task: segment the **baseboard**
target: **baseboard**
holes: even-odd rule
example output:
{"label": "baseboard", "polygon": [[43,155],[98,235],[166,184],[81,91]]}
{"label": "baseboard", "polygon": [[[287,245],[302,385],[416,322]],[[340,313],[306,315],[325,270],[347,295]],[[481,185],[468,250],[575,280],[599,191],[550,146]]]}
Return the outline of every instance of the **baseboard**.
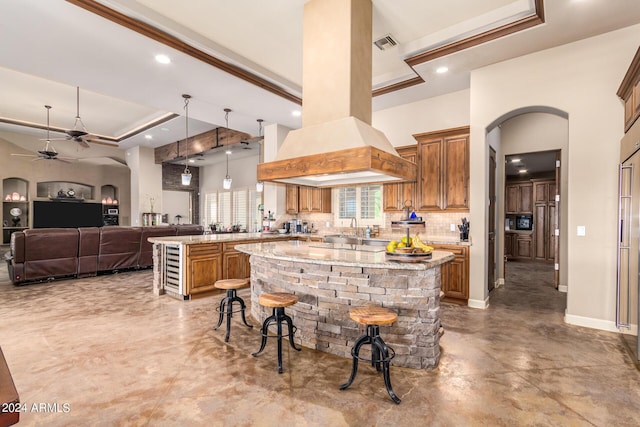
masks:
{"label": "baseboard", "polygon": [[500,288],[498,287],[503,286],[505,285],[505,281],[504,278],[499,278],[495,283],[495,288]]}
{"label": "baseboard", "polygon": [[616,327],[616,323],[613,321],[591,318],[580,316],[567,314],[565,309],[565,314],[564,319],[565,323],[585,327],[612,332],[620,333],[620,330]]}
{"label": "baseboard", "polygon": [[558,287],[558,291],[560,292],[567,293],[568,291],[568,286],[566,285],[559,285]]}
{"label": "baseboard", "polygon": [[488,308],[489,304],[489,297],[488,297],[484,299],[486,300],[479,300],[469,299],[467,303],[468,307],[480,309],[484,309]]}
{"label": "baseboard", "polygon": [[619,328],[619,332],[626,335],[630,335],[637,336],[638,334],[638,325],[633,325],[633,324],[628,327],[630,328]]}

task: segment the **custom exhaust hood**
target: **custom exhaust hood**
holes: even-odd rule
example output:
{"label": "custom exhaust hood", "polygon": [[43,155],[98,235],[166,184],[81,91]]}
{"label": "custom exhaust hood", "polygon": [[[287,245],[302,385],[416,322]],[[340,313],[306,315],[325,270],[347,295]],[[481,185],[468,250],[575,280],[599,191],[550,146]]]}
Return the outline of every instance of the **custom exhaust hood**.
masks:
{"label": "custom exhaust hood", "polygon": [[303,97],[302,128],[289,132],[278,151],[275,160],[258,165],[257,174],[258,181],[271,181],[319,187],[326,187],[372,183],[416,181],[416,165],[400,157],[384,134],[371,126],[372,60],[372,0],[310,0],[304,5],[303,38]]}

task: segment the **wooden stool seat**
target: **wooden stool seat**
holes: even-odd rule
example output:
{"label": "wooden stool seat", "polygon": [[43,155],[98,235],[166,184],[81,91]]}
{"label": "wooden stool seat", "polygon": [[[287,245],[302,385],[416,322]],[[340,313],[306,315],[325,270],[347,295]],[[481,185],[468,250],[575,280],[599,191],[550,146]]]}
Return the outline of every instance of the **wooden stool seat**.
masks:
{"label": "wooden stool seat", "polygon": [[266,307],[277,308],[281,308],[291,306],[298,302],[298,298],[296,295],[288,293],[265,293],[260,295],[258,300],[259,304]]}
{"label": "wooden stool seat", "polygon": [[393,311],[389,309],[381,307],[363,307],[352,309],[349,314],[351,319],[358,323],[366,325],[392,325],[397,319],[397,314]]}
{"label": "wooden stool seat", "polygon": [[219,280],[214,283],[215,288],[227,290],[232,289],[239,289],[248,286],[250,282],[249,278],[244,279],[227,279]]}
{"label": "wooden stool seat", "polygon": [[[266,318],[263,323],[261,330],[262,339],[260,349],[252,354],[255,358],[264,350],[268,337],[277,338],[277,351],[278,373],[283,373],[282,356],[282,340],[283,336],[287,336],[291,347],[297,351],[301,351],[301,348],[297,347],[294,342],[294,336],[296,328],[293,324],[292,318],[285,313],[285,307],[292,306],[298,302],[298,298],[295,294],[287,293],[274,293],[264,293],[259,296],[258,301],[261,306],[272,308],[272,315]],[[275,325],[278,333],[269,335],[269,329],[270,325]],[[283,332],[283,323],[286,328],[286,335]]]}

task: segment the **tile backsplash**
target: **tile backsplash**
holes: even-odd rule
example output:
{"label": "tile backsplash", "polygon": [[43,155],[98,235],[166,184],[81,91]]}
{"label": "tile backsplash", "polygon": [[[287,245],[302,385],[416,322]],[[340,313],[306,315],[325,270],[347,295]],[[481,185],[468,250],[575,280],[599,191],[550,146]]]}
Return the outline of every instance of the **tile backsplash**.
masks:
{"label": "tile backsplash", "polygon": [[[416,212],[425,222],[425,229],[419,234],[431,237],[444,237],[454,239],[459,238],[459,232],[456,226],[460,224],[463,217],[469,218],[469,212],[441,213],[436,213]],[[336,224],[334,214],[329,213],[325,214],[315,213],[301,213],[297,215],[290,215],[286,214],[279,217],[276,226],[277,226],[291,219],[297,218],[307,222],[310,229],[311,225],[321,233],[326,234],[339,233],[343,232],[348,234],[353,233],[353,229],[348,227],[349,220],[341,220]],[[380,224],[380,232],[379,237],[391,239],[402,235],[404,231],[391,228],[391,222],[402,219],[404,213],[399,212],[397,213],[386,213],[384,224]],[[454,232],[450,230],[450,224],[455,224],[456,228]],[[360,233],[363,233],[364,227],[359,226]]]}

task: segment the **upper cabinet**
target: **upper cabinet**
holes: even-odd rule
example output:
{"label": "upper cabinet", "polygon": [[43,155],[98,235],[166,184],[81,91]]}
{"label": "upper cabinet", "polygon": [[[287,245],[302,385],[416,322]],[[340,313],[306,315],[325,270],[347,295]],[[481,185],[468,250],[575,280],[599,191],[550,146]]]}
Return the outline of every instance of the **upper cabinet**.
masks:
{"label": "upper cabinet", "polygon": [[447,130],[414,135],[418,143],[417,150],[418,179],[414,206],[417,210],[426,211],[469,211],[468,199],[469,183],[469,126]]}
{"label": "upper cabinet", "polygon": [[[403,183],[389,184],[383,184],[383,210],[386,212],[394,212],[404,210],[405,202],[409,201],[413,205],[416,201],[415,182],[401,182]],[[417,146],[413,145],[414,146],[401,147],[397,149],[398,154],[403,158],[416,164],[417,156]]]}
{"label": "upper cabinet", "polygon": [[305,213],[331,213],[331,188],[319,188],[303,186],[286,185],[286,211],[288,214]]}
{"label": "upper cabinet", "polygon": [[616,94],[624,101],[625,108],[624,113],[625,132],[629,130],[629,129],[640,116],[640,49],[639,47]]}
{"label": "upper cabinet", "polygon": [[505,185],[506,198],[505,199],[505,213],[510,214],[533,213],[533,183],[529,182],[511,183]]}

